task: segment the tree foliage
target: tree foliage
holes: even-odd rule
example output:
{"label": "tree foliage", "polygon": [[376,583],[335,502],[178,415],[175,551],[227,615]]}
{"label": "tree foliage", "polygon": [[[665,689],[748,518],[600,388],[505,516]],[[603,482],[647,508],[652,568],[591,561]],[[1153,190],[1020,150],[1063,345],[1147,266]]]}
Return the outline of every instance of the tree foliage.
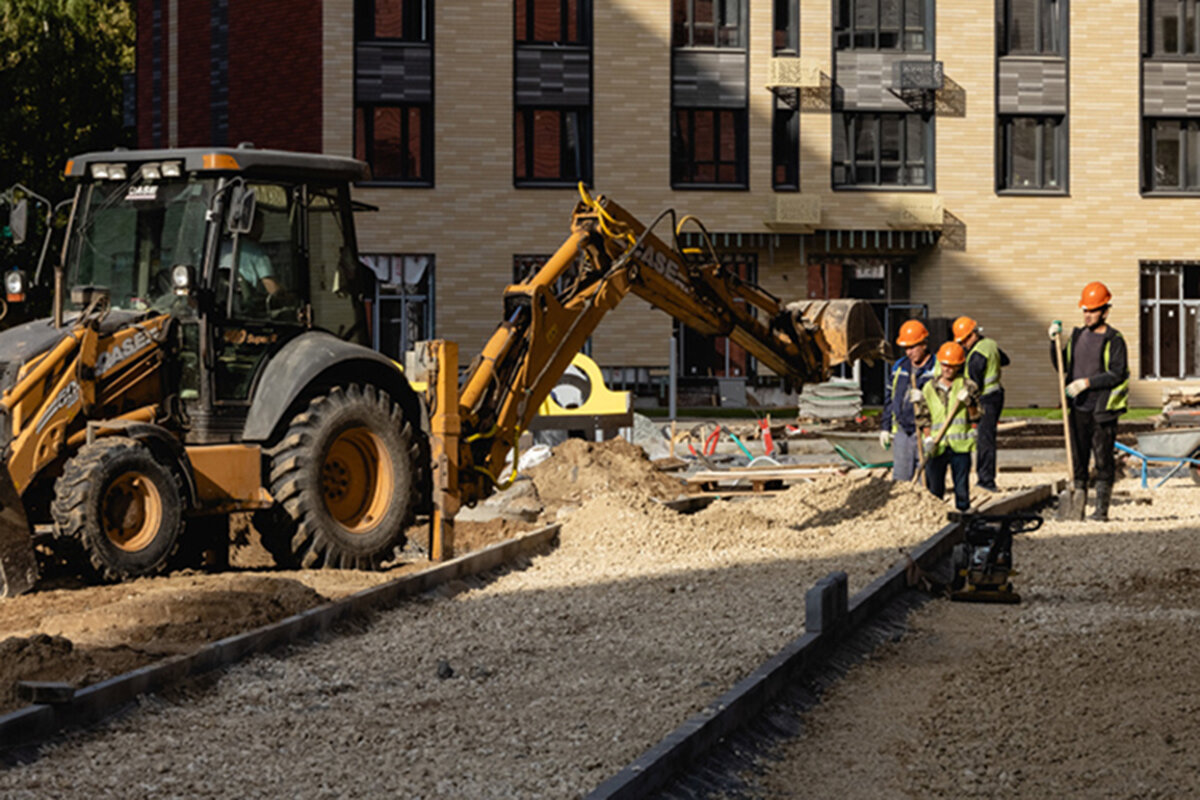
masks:
{"label": "tree foliage", "polygon": [[125,145],[128,134],[122,127],[122,74],[133,71],[135,30],[130,0],[0,0],[0,191],[18,181],[55,201],[67,197],[68,189],[62,175],[66,160],[73,154]]}

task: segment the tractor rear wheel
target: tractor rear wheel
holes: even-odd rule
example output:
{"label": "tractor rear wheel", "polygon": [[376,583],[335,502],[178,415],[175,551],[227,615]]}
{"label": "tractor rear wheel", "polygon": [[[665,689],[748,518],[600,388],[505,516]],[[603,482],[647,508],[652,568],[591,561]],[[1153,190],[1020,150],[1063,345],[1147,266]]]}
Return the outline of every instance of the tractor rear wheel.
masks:
{"label": "tractor rear wheel", "polygon": [[285,513],[261,513],[254,519],[263,543],[281,566],[375,569],[403,544],[403,532],[414,516],[419,502],[421,460],[418,436],[398,404],[387,394],[374,387],[354,384],[335,388],[316,398],[293,420],[280,442],[269,450],[271,492]]}
{"label": "tractor rear wheel", "polygon": [[180,481],[173,470],[156,459],[150,450],[135,440],[123,437],[106,437],[83,447],[68,461],[55,486],[55,497],[51,510],[56,526],[56,535],[82,547],[98,577],[104,580],[116,581],[163,572],[178,547],[183,511]]}

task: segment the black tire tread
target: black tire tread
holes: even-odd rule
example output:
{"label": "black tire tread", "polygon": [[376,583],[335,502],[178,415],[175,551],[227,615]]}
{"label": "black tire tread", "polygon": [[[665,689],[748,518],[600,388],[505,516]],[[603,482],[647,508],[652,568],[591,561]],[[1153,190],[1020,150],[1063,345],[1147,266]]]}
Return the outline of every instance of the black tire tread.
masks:
{"label": "black tire tread", "polygon": [[[265,451],[270,465],[268,476],[270,489],[278,508],[255,515],[255,522],[264,546],[274,557],[278,565],[287,568],[336,568],[375,569],[392,554],[393,548],[367,555],[346,552],[324,528],[315,510],[309,507],[304,495],[304,472],[309,468],[321,427],[331,414],[353,405],[366,404],[382,412],[394,430],[398,432],[409,463],[395,465],[397,470],[409,469],[414,495],[424,483],[424,472],[427,468],[419,440],[401,408],[389,394],[370,385],[349,384],[332,388],[311,400],[308,408],[295,416],[280,441]],[[407,498],[407,506],[400,526],[401,531],[414,519],[417,501],[415,496]]]}
{"label": "black tire tread", "polygon": [[[87,512],[89,488],[97,477],[106,473],[109,464],[122,453],[134,448],[148,452],[138,441],[127,437],[109,436],[82,447],[65,465],[55,484],[55,495],[50,507],[54,523],[54,536],[70,549],[85,554],[93,576],[105,581],[120,581],[134,576],[105,562],[97,552],[97,537],[103,536],[99,529],[89,523]],[[144,574],[157,574],[165,571],[179,550],[182,537],[177,535],[171,549]],[[178,494],[182,494],[182,481],[174,469],[167,468]]]}

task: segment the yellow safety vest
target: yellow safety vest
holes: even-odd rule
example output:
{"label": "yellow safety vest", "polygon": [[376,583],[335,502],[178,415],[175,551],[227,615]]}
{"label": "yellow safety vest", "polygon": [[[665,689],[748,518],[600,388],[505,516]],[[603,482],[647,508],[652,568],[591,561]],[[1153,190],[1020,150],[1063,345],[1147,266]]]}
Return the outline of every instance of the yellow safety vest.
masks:
{"label": "yellow safety vest", "polygon": [[968,359],[977,352],[986,358],[986,363],[981,394],[985,396],[1001,389],[1001,361],[999,348],[994,339],[988,338],[981,338],[971,350]]}
{"label": "yellow safety vest", "polygon": [[[948,424],[948,430],[935,450],[934,455],[939,456],[943,454],[947,447],[956,453],[968,453],[975,449],[975,430],[971,427],[968,417],[967,404],[961,404]],[[925,384],[922,390],[931,418],[931,435],[936,438],[943,426],[947,424],[948,407],[935,387],[939,380],[935,379]],[[954,398],[964,387],[964,380],[960,374],[953,382],[947,397]]]}

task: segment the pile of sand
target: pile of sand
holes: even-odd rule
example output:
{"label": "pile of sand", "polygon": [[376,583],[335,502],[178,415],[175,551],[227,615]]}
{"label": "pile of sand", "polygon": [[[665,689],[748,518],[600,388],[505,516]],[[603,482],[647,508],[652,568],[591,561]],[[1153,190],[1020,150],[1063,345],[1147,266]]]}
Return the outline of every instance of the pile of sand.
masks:
{"label": "pile of sand", "polygon": [[555,448],[551,458],[527,471],[548,513],[561,507],[578,505],[589,499],[608,492],[621,491],[648,498],[673,499],[681,493],[682,487],[679,481],[664,474],[655,468],[641,448],[618,437],[600,443],[571,438]]}

